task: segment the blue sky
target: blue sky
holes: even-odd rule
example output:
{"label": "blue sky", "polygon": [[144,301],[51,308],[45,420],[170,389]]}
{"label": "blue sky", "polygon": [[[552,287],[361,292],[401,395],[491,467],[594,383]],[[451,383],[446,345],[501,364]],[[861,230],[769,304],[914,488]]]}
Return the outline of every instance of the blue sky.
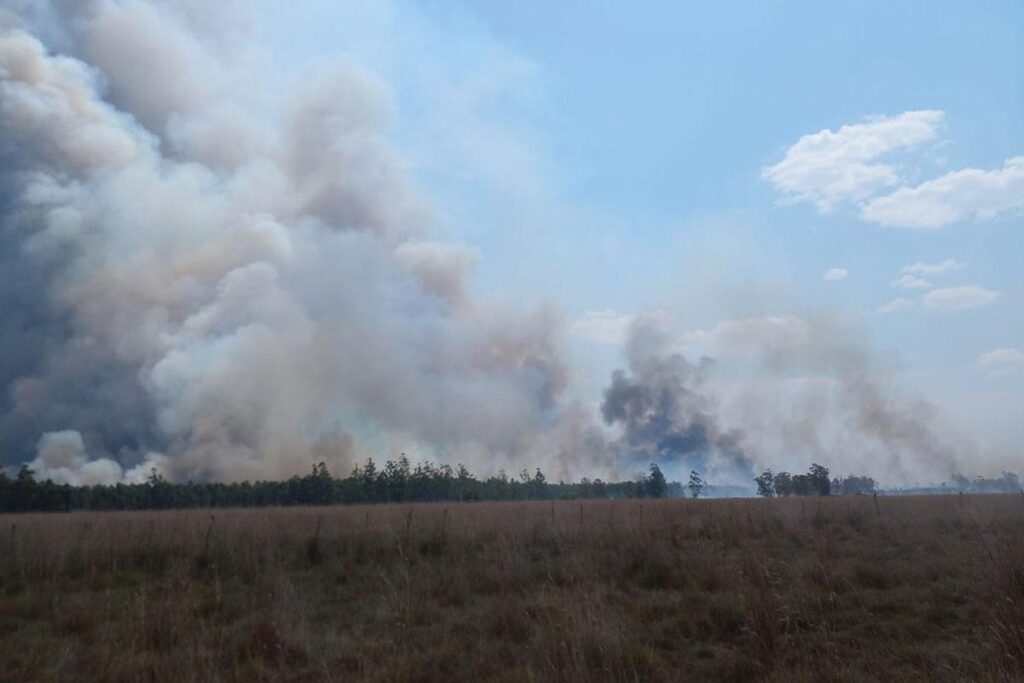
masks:
{"label": "blue sky", "polygon": [[979,449],[997,451],[996,462],[1012,462],[1024,437],[1024,179],[1012,160],[1024,152],[1024,6],[1010,2],[714,2],[340,2],[301,1],[285,5],[265,1],[256,31],[284,73],[332,59],[352,59],[376,73],[391,90],[395,108],[393,138],[436,212],[436,232],[475,247],[482,256],[473,283],[484,296],[509,306],[550,305],[565,313],[582,396],[596,394],[620,356],[614,331],[639,314],[656,312],[681,340],[703,338],[713,352],[729,355],[713,331],[724,321],[788,320],[822,313],[840,318],[864,339],[881,364],[894,368],[900,393],[934,402]]}

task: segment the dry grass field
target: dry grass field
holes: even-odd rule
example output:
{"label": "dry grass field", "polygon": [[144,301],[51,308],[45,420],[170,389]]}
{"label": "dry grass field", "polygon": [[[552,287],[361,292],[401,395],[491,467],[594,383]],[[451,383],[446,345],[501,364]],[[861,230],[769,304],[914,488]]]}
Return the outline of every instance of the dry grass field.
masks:
{"label": "dry grass field", "polygon": [[40,514],[0,517],[0,681],[368,681],[1021,680],[1024,669],[1024,495],[1012,496],[523,503],[482,503],[133,513]]}

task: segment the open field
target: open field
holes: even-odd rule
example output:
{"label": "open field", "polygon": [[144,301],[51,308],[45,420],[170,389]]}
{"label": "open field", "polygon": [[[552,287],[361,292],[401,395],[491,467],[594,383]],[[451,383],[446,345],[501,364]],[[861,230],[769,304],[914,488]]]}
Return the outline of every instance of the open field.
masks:
{"label": "open field", "polygon": [[0,517],[0,681],[505,680],[1019,680],[1024,671],[1024,495],[999,496],[635,501],[435,504],[174,512],[39,514]]}

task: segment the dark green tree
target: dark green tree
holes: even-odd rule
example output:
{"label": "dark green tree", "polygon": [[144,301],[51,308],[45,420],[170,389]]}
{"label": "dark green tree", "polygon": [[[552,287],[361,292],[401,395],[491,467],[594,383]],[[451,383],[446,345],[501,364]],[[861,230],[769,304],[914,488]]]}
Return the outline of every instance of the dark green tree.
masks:
{"label": "dark green tree", "polygon": [[775,495],[774,476],[770,469],[767,469],[754,479],[757,486],[757,495],[764,497],[771,497]]}
{"label": "dark green tree", "polygon": [[783,497],[787,497],[794,494],[792,475],[784,470],[775,474],[773,480],[773,488],[777,496]]}
{"label": "dark green tree", "polygon": [[839,480],[833,480],[833,486],[832,493],[843,495],[865,495],[874,494],[877,489],[877,484],[873,478],[865,476],[857,476],[851,475]]}
{"label": "dark green tree", "polygon": [[666,478],[657,464],[651,463],[648,474],[644,483],[645,492],[646,496],[654,498],[662,498],[666,496],[667,490],[667,483]]}
{"label": "dark green tree", "polygon": [[547,490],[546,477],[538,467],[533,478],[528,485],[529,487],[529,498],[539,500],[547,498]]}
{"label": "dark green tree", "polygon": [[811,495],[827,496],[831,494],[831,481],[828,468],[814,462],[809,469],[808,474],[812,491]]}
{"label": "dark green tree", "polygon": [[690,490],[691,498],[698,499],[705,485],[703,480],[696,471],[691,471],[688,484],[688,489]]}

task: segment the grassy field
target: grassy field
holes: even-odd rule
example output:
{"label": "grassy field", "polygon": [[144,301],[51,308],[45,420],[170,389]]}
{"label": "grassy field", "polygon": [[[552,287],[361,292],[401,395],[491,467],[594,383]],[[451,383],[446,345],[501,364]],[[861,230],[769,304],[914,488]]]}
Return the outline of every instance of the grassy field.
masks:
{"label": "grassy field", "polygon": [[42,514],[0,517],[0,681],[393,681],[958,680],[1022,680],[1024,671],[1024,495],[1011,496],[522,503],[482,503],[131,513]]}

